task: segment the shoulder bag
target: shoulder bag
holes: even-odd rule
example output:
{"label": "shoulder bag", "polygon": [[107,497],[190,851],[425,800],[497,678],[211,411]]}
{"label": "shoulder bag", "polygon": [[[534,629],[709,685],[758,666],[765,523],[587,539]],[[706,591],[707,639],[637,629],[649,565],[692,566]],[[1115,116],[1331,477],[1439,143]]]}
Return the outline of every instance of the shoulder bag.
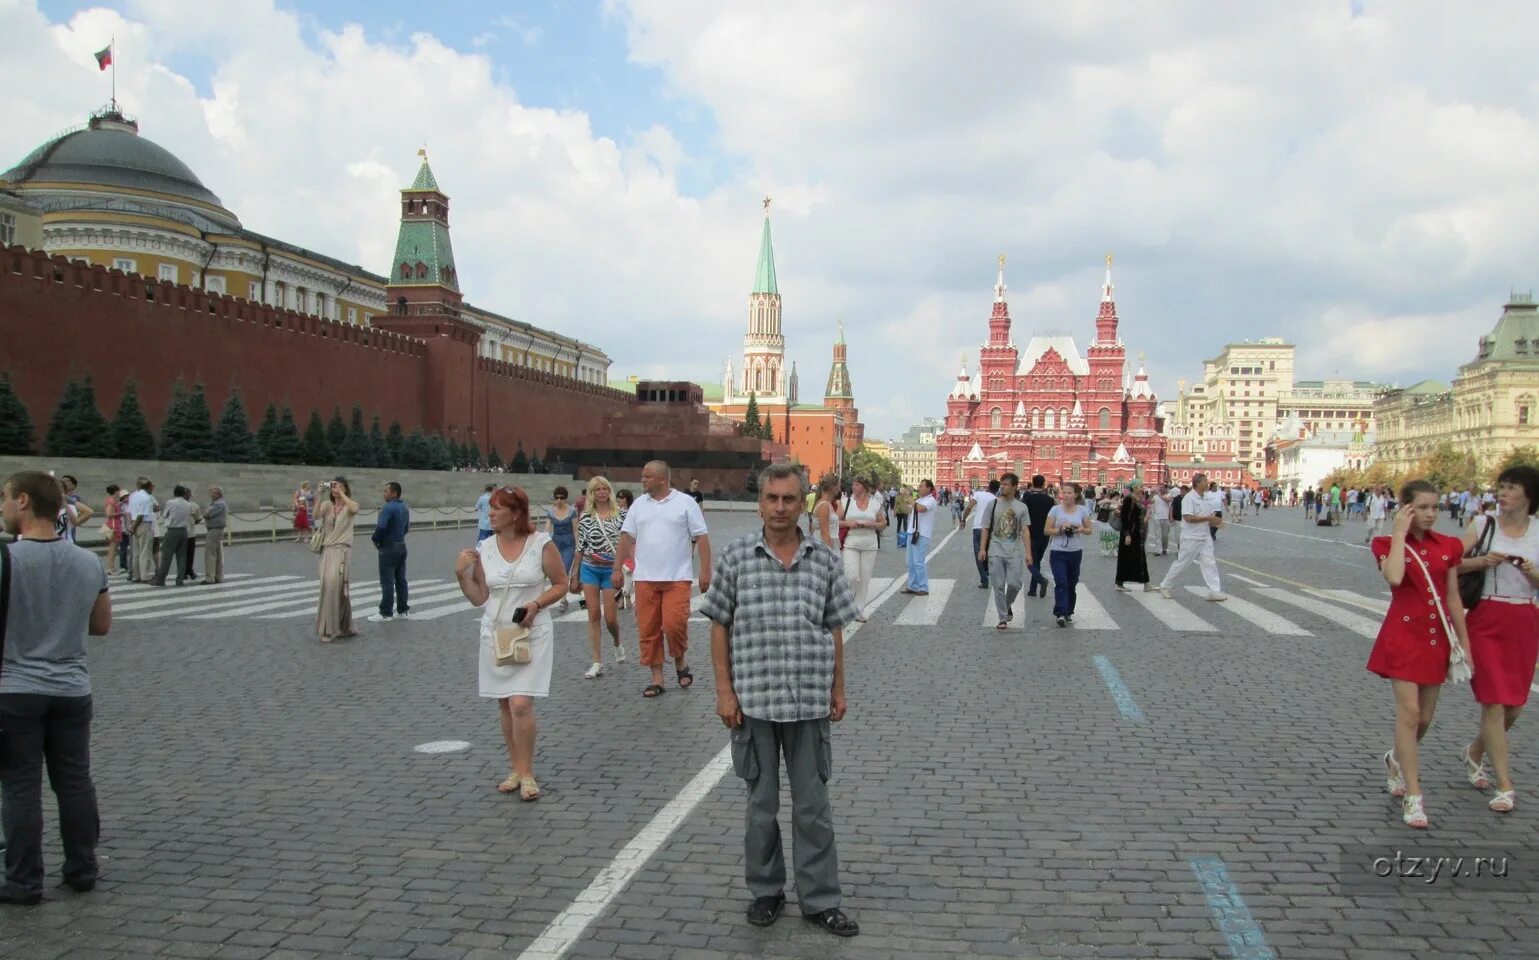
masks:
{"label": "shoulder bag", "polygon": [[531,631],[527,625],[510,623],[506,625],[499,626],[513,583],[510,570],[510,576],[503,589],[494,620],[494,656],[497,666],[515,666],[529,663],[533,657],[530,641]]}
{"label": "shoulder bag", "polygon": [[[1466,614],[1480,604],[1488,570],[1483,569],[1459,574],[1459,592]],[[1477,536],[1476,542],[1463,554],[1465,559],[1483,556],[1489,552],[1494,535],[1496,524],[1495,518],[1486,518],[1481,531]]]}
{"label": "shoulder bag", "polygon": [[[1432,580],[1428,566],[1407,544],[1404,551],[1414,561],[1421,570],[1446,633],[1450,647],[1450,659],[1444,681],[1450,683],[1462,683],[1470,680],[1473,672],[1455,632],[1440,596]],[[1464,589],[1462,576],[1460,582],[1461,596]]]}

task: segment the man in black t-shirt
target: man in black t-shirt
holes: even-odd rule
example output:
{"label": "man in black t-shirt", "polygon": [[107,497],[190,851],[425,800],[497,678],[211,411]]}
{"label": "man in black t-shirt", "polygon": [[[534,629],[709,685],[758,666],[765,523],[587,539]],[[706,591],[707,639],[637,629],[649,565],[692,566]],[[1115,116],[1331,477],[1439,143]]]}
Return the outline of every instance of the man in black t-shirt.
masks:
{"label": "man in black t-shirt", "polygon": [[1027,592],[1028,596],[1045,597],[1048,580],[1041,575],[1042,565],[1045,561],[1048,538],[1045,529],[1046,518],[1054,505],[1054,498],[1046,492],[1044,475],[1036,474],[1031,479],[1031,488],[1020,498],[1027,508],[1029,519],[1032,563],[1028,565],[1030,576]]}
{"label": "man in black t-shirt", "polygon": [[698,479],[692,479],[689,484],[688,495],[696,501],[697,505],[703,505],[704,496],[700,489],[700,483]]}

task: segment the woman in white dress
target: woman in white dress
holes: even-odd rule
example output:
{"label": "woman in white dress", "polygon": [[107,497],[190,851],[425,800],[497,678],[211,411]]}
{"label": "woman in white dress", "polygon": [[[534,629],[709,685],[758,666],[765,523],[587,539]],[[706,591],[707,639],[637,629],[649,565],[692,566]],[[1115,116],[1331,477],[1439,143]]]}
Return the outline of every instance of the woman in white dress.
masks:
{"label": "woman in white dress", "polygon": [[[496,788],[503,793],[518,791],[524,801],[537,800],[541,794],[532,770],[537,728],[533,708],[534,699],[548,696],[553,664],[553,627],[547,609],[566,595],[567,579],[559,553],[548,534],[537,532],[531,520],[529,500],[522,488],[503,486],[491,495],[489,519],[495,535],[460,553],[456,565],[457,579],[467,600],[484,610],[480,626],[479,659],[479,695],[496,700],[512,773]],[[497,627],[510,625],[517,610],[524,609],[522,623],[530,628],[531,661],[525,665],[499,666],[495,661],[494,638]]]}
{"label": "woman in white dress", "polygon": [[843,548],[843,563],[846,576],[852,586],[858,612],[857,621],[866,622],[865,610],[879,545],[879,531],[886,527],[886,515],[881,495],[872,493],[868,479],[858,476],[852,479],[852,497],[845,501],[838,525],[848,531]]}

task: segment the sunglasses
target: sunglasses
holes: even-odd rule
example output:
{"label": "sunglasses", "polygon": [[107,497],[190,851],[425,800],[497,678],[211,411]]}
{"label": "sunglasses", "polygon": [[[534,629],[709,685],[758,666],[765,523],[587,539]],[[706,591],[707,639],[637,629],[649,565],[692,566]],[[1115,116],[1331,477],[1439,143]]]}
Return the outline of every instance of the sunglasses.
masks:
{"label": "sunglasses", "polygon": [[559,501],[565,501],[568,497],[564,495],[558,495],[553,498]]}

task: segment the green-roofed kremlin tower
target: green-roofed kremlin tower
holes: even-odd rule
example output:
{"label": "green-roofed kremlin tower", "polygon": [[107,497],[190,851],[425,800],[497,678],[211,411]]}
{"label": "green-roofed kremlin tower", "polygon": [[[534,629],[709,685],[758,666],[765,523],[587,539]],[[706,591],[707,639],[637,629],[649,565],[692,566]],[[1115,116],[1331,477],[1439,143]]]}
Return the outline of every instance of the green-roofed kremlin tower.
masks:
{"label": "green-roofed kremlin tower", "polygon": [[782,333],[781,302],[775,270],[769,213],[770,198],[763,201],[765,211],[758,262],[750,300],[749,326],[744,342],[743,364],[734,392],[743,396],[753,393],[759,403],[784,403],[786,396],[785,340]]}
{"label": "green-roofed kremlin tower", "polygon": [[825,408],[843,411],[843,433],[844,447],[847,452],[857,449],[863,441],[863,426],[860,422],[854,398],[851,380],[846,360],[846,345],[843,323],[842,319],[838,323],[838,337],[833,349],[833,361],[826,385],[823,404]]}

